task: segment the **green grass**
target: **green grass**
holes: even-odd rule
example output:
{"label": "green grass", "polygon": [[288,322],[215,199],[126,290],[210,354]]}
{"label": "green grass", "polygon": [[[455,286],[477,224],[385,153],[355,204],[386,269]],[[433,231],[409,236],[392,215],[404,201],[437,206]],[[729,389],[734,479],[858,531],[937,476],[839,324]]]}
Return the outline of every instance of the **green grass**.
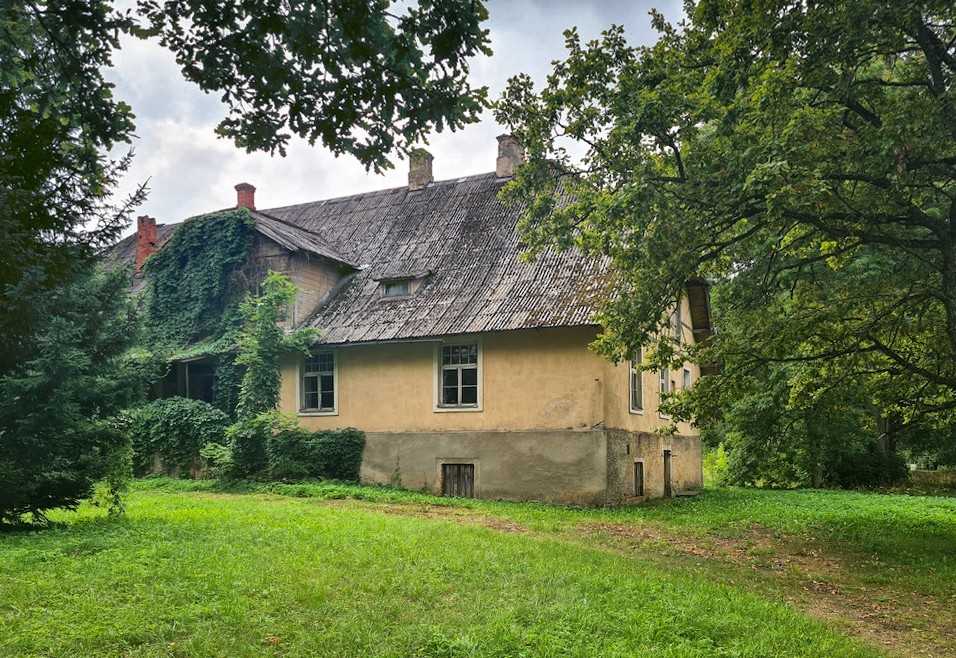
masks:
{"label": "green grass", "polygon": [[[872,656],[880,652],[847,635],[847,628],[814,620],[761,588],[735,584],[715,569],[658,559],[645,549],[627,553],[574,530],[583,525],[609,523],[658,528],[689,536],[734,535],[756,523],[779,531],[821,538],[848,552],[895,553],[896,585],[953,588],[953,580],[931,585],[912,572],[931,564],[938,582],[953,578],[952,558],[943,545],[956,537],[956,500],[825,492],[712,491],[698,498],[622,510],[581,509],[483,501],[456,501],[384,488],[318,483],[295,485],[246,485],[224,492],[213,483],[158,479],[136,482],[124,520],[109,520],[93,508],[55,515],[59,525],[44,531],[0,534],[0,655],[19,656],[787,656]],[[505,532],[451,518],[419,518],[410,514],[432,505],[449,505],[457,512],[518,523],[528,532]],[[323,501],[346,498],[356,500],[330,504]]]}

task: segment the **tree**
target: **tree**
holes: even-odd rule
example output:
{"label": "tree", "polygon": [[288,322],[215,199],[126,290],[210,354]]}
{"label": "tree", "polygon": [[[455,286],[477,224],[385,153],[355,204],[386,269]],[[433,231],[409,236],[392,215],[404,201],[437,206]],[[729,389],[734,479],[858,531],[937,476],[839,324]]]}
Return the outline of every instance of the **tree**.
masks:
{"label": "tree", "polygon": [[[521,226],[532,251],[556,244],[611,256],[614,267],[611,293],[600,318],[606,329],[596,347],[616,360],[653,341],[651,368],[687,358],[720,361],[724,383],[768,367],[803,363],[796,385],[801,395],[825,395],[834,381],[861,381],[884,426],[952,426],[956,413],[956,120],[954,109],[956,9],[948,2],[771,2],[758,5],[734,0],[705,0],[685,3],[686,21],[676,27],[651,14],[661,38],[652,47],[632,48],[615,26],[584,46],[573,29],[566,32],[568,58],[556,63],[545,87],[536,92],[528,76],[513,77],[495,112],[524,143],[529,159],[505,194],[528,204]],[[723,289],[715,308],[720,333],[705,346],[680,346],[667,338],[665,311],[690,278],[704,276]],[[716,411],[703,386],[696,400],[704,406],[684,410],[705,420]],[[584,146],[584,158],[572,159],[568,143]]]}
{"label": "tree", "polygon": [[94,271],[78,277],[69,285],[34,298],[35,314],[44,320],[30,337],[28,351],[31,356],[0,376],[0,524],[18,522],[24,514],[32,514],[35,521],[42,521],[46,510],[59,507],[73,508],[90,494],[95,481],[112,476],[115,485],[122,473],[117,464],[129,466],[129,440],[113,417],[117,412],[145,395],[144,384],[158,367],[148,353],[129,349],[136,336],[136,320],[128,295],[128,280],[124,274]]}
{"label": "tree", "polygon": [[[124,34],[157,40],[175,54],[185,76],[206,91],[221,93],[229,113],[217,130],[247,150],[283,151],[292,134],[323,145],[336,153],[350,153],[376,172],[390,166],[389,153],[404,154],[433,130],[454,129],[475,120],[485,101],[485,90],[472,88],[467,81],[468,57],[489,52],[485,8],[478,0],[423,1],[398,11],[390,0],[367,2],[325,0],[303,3],[268,1],[138,0],[133,9],[117,10],[109,0],[7,1],[0,3],[0,254],[0,377],[18,381],[50,327],[48,299],[60,299],[64,287],[88,285],[97,253],[117,239],[147,192],[143,186],[119,205],[110,201],[117,182],[129,166],[132,153],[115,160],[107,156],[115,146],[131,142],[135,130],[132,109],[115,95],[100,71],[109,66]],[[42,441],[50,441],[50,454],[59,454],[56,433],[34,430],[24,438],[18,435],[28,427],[57,426],[73,441],[89,441],[86,452],[78,443],[65,453],[95,457],[99,443],[90,425],[105,407],[87,405],[81,388],[60,388],[59,404],[43,408],[48,420],[21,406],[0,417],[1,452],[31,448],[7,463],[20,486],[13,509],[42,510],[59,501],[68,506],[87,491],[86,478],[98,470],[92,463],[68,477],[69,487],[52,497]],[[85,373],[94,380],[95,362]],[[90,354],[77,344],[78,354]]]}

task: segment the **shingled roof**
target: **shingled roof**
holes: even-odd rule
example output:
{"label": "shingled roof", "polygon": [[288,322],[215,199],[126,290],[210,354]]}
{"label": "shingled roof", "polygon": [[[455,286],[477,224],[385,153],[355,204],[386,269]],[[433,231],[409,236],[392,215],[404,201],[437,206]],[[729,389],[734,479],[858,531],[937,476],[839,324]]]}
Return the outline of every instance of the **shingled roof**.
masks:
{"label": "shingled roof", "polygon": [[[323,342],[333,344],[433,337],[445,335],[548,327],[592,325],[596,302],[609,261],[588,257],[575,250],[545,252],[529,263],[518,259],[522,249],[515,228],[521,209],[504,205],[496,195],[507,181],[491,173],[432,183],[418,191],[405,187],[266,210],[266,214],[320,235],[361,269],[348,277],[306,325],[320,329]],[[379,281],[404,277],[423,277],[421,286],[410,296],[394,299],[382,298]]]}

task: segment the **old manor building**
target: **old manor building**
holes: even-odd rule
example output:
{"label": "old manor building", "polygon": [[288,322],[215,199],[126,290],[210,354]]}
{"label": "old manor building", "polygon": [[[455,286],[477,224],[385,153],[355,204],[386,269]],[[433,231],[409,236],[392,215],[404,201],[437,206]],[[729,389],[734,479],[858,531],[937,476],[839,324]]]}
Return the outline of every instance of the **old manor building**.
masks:
{"label": "old manor building", "polygon": [[[408,186],[264,210],[256,209],[255,187],[238,184],[237,206],[249,209],[255,223],[256,244],[251,255],[263,270],[285,271],[299,288],[290,322],[319,329],[321,337],[308,358],[290,355],[283,360],[280,408],[311,429],[353,426],[366,432],[367,441],[361,472],[362,480],[464,496],[605,504],[676,494],[701,487],[701,443],[694,427],[678,422],[676,434],[661,431],[672,422],[657,412],[661,392],[693,386],[701,371],[692,362],[675,371],[642,372],[632,363],[611,364],[587,348],[601,330],[592,319],[609,264],[574,250],[545,252],[532,261],[523,261],[516,224],[522,209],[500,203],[498,193],[521,161],[521,149],[513,137],[502,135],[495,172],[449,180],[433,181],[431,156],[420,150],[411,160]],[[700,341],[710,334],[708,291],[704,281],[691,281],[672,318],[672,331],[684,342]],[[144,216],[136,233],[116,246],[114,255],[138,267],[174,233],[179,224],[162,225]],[[215,363],[201,360],[177,364],[173,393],[205,397]]]}

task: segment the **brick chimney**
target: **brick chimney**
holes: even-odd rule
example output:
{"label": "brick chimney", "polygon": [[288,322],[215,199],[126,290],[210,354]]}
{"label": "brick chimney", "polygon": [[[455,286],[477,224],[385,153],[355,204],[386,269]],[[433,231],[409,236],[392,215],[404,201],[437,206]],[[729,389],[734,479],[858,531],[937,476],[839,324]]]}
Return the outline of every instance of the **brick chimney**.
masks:
{"label": "brick chimney", "polygon": [[251,210],[255,210],[255,194],[256,188],[251,184],[243,182],[236,185],[235,189],[237,193],[237,208],[246,208]]}
{"label": "brick chimney", "polygon": [[144,263],[147,258],[157,250],[157,237],[156,220],[149,216],[145,215],[137,217],[137,237],[135,259],[135,269],[137,273],[141,272]]}
{"label": "brick chimney", "polygon": [[497,136],[498,144],[498,155],[496,163],[496,174],[498,178],[510,177],[514,176],[516,168],[524,162],[524,153],[520,143],[513,135],[507,134]]}
{"label": "brick chimney", "polygon": [[408,186],[409,190],[417,190],[423,188],[434,180],[432,168],[433,157],[428,151],[419,148],[411,151],[410,156],[410,167],[408,177]]}

